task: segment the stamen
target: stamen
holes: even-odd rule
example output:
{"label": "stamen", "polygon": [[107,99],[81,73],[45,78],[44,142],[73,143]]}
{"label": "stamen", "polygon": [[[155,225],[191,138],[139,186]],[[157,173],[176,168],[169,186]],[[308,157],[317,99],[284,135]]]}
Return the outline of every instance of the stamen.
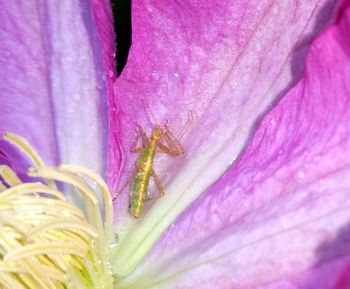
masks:
{"label": "stamen", "polygon": [[0,174],[9,186],[14,186],[20,184],[21,182],[19,178],[17,176],[8,166],[4,165],[0,165]]}
{"label": "stamen", "polygon": [[18,221],[14,219],[8,214],[0,212],[0,224],[3,225],[9,225],[14,228],[18,231],[19,231],[19,233],[23,234],[27,231],[28,227],[24,224],[23,223]]}
{"label": "stamen", "polygon": [[59,255],[65,254],[74,255],[78,256],[83,257],[85,252],[86,251],[84,247],[78,247],[77,244],[68,244],[64,242],[42,242],[38,244],[34,244],[23,246],[18,249],[13,250],[5,255],[4,260],[5,264],[8,261],[14,261],[38,255],[51,254],[61,254]]}
{"label": "stamen", "polygon": [[[16,279],[12,276],[7,274],[1,274],[0,277],[0,286],[1,284],[5,287],[3,288],[14,288],[23,289],[27,289],[29,288],[22,283]],[[33,287],[28,287],[31,288],[35,288]]]}
{"label": "stamen", "polygon": [[[46,167],[41,158],[23,138],[12,134],[6,133],[3,138],[17,147],[33,162],[34,166],[28,170],[28,175],[45,179],[48,185],[40,182],[34,182],[22,183],[14,171],[8,166],[0,166],[0,176],[6,185],[0,182],[0,288],[13,289],[24,289],[33,288],[56,289],[74,288],[75,289],[112,288],[111,266],[108,259],[111,242],[112,214],[112,201],[107,186],[101,177],[85,168],[72,165],[63,165],[59,167]],[[68,202],[64,194],[57,189],[56,182],[63,182],[77,189],[83,199],[82,210]],[[100,197],[102,196],[104,219],[101,212]]]}
{"label": "stamen", "polygon": [[35,167],[40,167],[45,165],[43,161],[38,154],[25,139],[17,135],[7,132],[6,131],[3,135],[4,140],[5,140],[23,152],[31,161]]}
{"label": "stamen", "polygon": [[74,165],[61,165],[60,168],[61,170],[69,172],[78,174],[79,175],[83,175],[91,179],[96,181],[96,183],[98,186],[100,191],[101,191],[104,202],[105,221],[104,224],[105,224],[106,238],[105,238],[107,243],[110,244],[112,240],[112,223],[113,219],[112,204],[112,199],[110,193],[106,184],[100,176],[90,171],[83,167]]}
{"label": "stamen", "polygon": [[0,192],[4,191],[6,188],[6,187],[0,180]]}
{"label": "stamen", "polygon": [[[48,222],[40,226],[38,226],[34,229],[28,232],[27,235],[27,239],[31,239],[35,237],[38,233],[39,234],[52,230],[57,229],[63,230],[63,231],[68,229],[74,231],[78,234],[84,232],[94,238],[98,238],[98,234],[97,233],[92,226],[90,226],[86,224],[77,222],[73,223],[68,218],[65,222],[65,218],[60,220],[54,220],[50,222]],[[0,217],[1,219],[1,214]],[[82,236],[84,235],[83,233]]]}
{"label": "stamen", "polygon": [[45,193],[45,194],[60,200],[66,201],[66,199],[63,193],[59,192],[56,190],[51,189],[41,183],[37,182],[33,183],[27,183],[18,185],[10,188],[0,194],[0,200],[4,200],[8,198],[12,198],[15,199],[27,194],[32,195],[37,193],[38,192]]}
{"label": "stamen", "polygon": [[[5,140],[23,152],[29,159],[33,164],[36,167],[40,167],[45,166],[44,162],[43,161],[39,155],[29,143],[23,138],[17,135],[7,132],[6,131],[3,135],[4,140]],[[49,187],[56,188],[54,184],[55,183],[51,181],[47,181]]]}
{"label": "stamen", "polygon": [[48,179],[55,180],[67,183],[72,185],[78,188],[79,190],[83,195],[83,197],[88,199],[94,204],[92,205],[96,205],[98,204],[98,200],[93,192],[80,180],[74,176],[71,176],[67,174],[61,173],[57,168],[53,168],[46,167],[42,168],[32,168],[28,169],[28,175],[34,177],[40,177]]}

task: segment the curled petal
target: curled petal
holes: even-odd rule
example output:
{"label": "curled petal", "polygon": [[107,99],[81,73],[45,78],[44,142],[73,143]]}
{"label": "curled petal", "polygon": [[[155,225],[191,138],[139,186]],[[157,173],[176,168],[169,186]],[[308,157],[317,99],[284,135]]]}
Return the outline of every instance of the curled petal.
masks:
{"label": "curled petal", "polygon": [[[186,150],[185,157],[177,159],[158,157],[154,166],[165,186],[167,196],[149,205],[141,217],[143,222],[136,222],[130,218],[121,218],[127,215],[128,189],[117,201],[119,223],[122,228],[119,245],[116,249],[118,256],[115,266],[117,273],[123,276],[133,270],[162,234],[189,205],[193,202],[230,167],[244,147],[257,121],[299,78],[303,69],[304,56],[309,42],[326,24],[331,18],[336,1],[203,1],[177,2],[140,0],[133,2],[133,43],[128,62],[121,77],[116,82],[116,98],[120,108],[118,118],[123,136],[120,140],[124,166],[122,171],[124,178],[118,181],[121,186],[133,175],[135,157],[129,153],[134,137],[134,130],[137,123],[141,124],[149,134],[156,123],[162,124],[167,120],[174,134],[179,137]],[[120,147],[110,147],[115,151],[119,151]],[[110,161],[109,166],[113,167],[115,163]],[[114,180],[117,175],[109,175]]]}
{"label": "curled petal", "polygon": [[289,288],[304,288],[340,289],[349,287],[350,235],[349,193],[350,189],[350,41],[348,34],[350,27],[350,5],[341,8],[336,24],[320,36],[312,45],[308,53],[306,70],[303,77],[262,120],[245,151],[238,160],[206,193],[193,207],[189,208],[169,230],[138,269],[133,272],[125,282],[125,286],[137,287],[140,281],[145,288],[262,288],[266,289]]}

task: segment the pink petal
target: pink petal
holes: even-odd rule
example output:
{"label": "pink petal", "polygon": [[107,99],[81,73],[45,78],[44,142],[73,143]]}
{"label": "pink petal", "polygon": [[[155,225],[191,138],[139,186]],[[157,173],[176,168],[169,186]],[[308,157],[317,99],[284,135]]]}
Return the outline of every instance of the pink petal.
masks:
{"label": "pink petal", "polygon": [[[155,1],[139,0],[133,2],[133,45],[129,55],[129,60],[121,76],[115,83],[116,100],[119,105],[118,119],[110,118],[118,122],[120,129],[119,145],[110,147],[110,152],[120,156],[109,162],[111,185],[119,178],[119,188],[129,180],[135,169],[136,154],[130,155],[136,124],[140,124],[150,133],[156,122],[161,124],[167,119],[175,135],[180,136],[187,126],[192,113],[193,119],[186,134],[181,140],[185,147],[186,156],[178,159],[157,156],[154,167],[164,184],[167,196],[155,202],[150,202],[141,217],[143,222],[135,222],[128,212],[128,187],[116,201],[117,222],[122,229],[118,234],[120,239],[119,245],[116,249],[118,256],[115,267],[120,275],[126,275],[138,264],[166,228],[233,164],[244,147],[258,118],[298,80],[301,74],[309,41],[331,20],[335,2],[323,1],[275,1],[269,0],[231,1]],[[118,176],[116,168],[121,168]],[[152,111],[156,119],[152,119]]]}
{"label": "pink petal", "polygon": [[350,63],[350,0],[340,11],[337,23],[320,36],[312,45],[308,53],[305,75],[262,120],[245,151],[234,165],[173,225],[142,264],[129,276],[124,285],[136,289],[140,283],[143,288],[217,288],[224,289],[229,288],[290,289],[294,288],[313,289],[335,289],[348,288],[350,281],[350,232],[349,228],[350,214]]}
{"label": "pink petal", "polygon": [[[48,163],[71,162],[83,164],[101,171],[106,143],[102,143],[103,129],[107,126],[106,113],[107,106],[106,91],[106,70],[110,70],[110,65],[102,61],[107,37],[113,40],[112,25],[112,19],[102,19],[98,16],[109,7],[108,1],[77,1],[14,1],[0,0],[0,79],[0,105],[1,109],[0,122],[0,130],[13,132],[22,135],[36,148]],[[108,57],[113,60],[112,51],[107,51]]]}

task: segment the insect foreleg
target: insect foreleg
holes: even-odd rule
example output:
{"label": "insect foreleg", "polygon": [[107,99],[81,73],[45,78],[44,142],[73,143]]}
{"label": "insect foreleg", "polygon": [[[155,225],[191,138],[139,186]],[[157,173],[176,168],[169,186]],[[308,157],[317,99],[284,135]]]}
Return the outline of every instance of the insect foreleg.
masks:
{"label": "insect foreleg", "polygon": [[163,142],[159,141],[157,144],[159,148],[160,149],[156,152],[164,153],[177,157],[183,155],[185,151],[179,140],[176,138],[168,128],[166,124],[165,126],[166,130],[162,137]]}
{"label": "insect foreleg", "polygon": [[[144,152],[147,147],[149,147],[150,143],[150,142],[145,132],[141,126],[138,126],[138,130],[135,130],[135,138],[132,146],[130,150],[131,152],[135,152],[140,153]],[[143,143],[143,147],[137,147],[140,135],[141,135]]]}
{"label": "insect foreleg", "polygon": [[157,143],[158,149],[156,152],[169,154],[175,157],[180,156],[184,154],[184,150],[181,144],[175,139],[170,139],[165,135],[164,134],[164,138],[167,144],[160,142]]}
{"label": "insect foreleg", "polygon": [[141,135],[144,148],[145,147],[150,147],[151,145],[150,139],[148,138],[146,133],[144,129],[139,125],[138,124],[139,134]]}

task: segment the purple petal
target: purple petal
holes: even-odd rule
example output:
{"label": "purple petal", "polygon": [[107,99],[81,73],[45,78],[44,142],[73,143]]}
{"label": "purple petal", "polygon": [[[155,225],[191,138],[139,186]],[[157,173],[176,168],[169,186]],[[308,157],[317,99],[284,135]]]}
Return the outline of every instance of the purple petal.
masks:
{"label": "purple petal", "polygon": [[[1,109],[0,122],[0,131],[11,131],[24,137],[34,146],[48,163],[67,162],[79,163],[101,171],[106,143],[103,142],[104,130],[107,124],[106,117],[107,100],[106,95],[106,65],[103,61],[104,43],[108,33],[114,39],[111,29],[105,28],[105,34],[100,38],[102,27],[112,27],[111,17],[102,21],[98,16],[97,9],[108,9],[108,1],[96,1],[92,4],[88,1],[4,1],[0,2],[0,63],[0,105]],[[112,52],[109,50],[109,58],[113,59]]]}
{"label": "purple petal", "polygon": [[306,70],[303,79],[283,97],[276,107],[263,118],[245,151],[225,175],[172,226],[139,268],[124,283],[136,289],[140,283],[145,288],[241,288],[278,289],[282,288],[325,289],[349,288],[350,241],[350,197],[350,51],[350,1],[346,1],[347,7],[343,6],[335,25],[320,36],[312,45],[308,53]]}
{"label": "purple petal", "polygon": [[[119,122],[121,138],[119,147],[110,147],[111,151],[120,153],[119,164],[112,160],[109,164],[110,168],[122,166],[122,175],[119,179],[119,186],[124,185],[133,174],[136,155],[129,154],[133,140],[136,124],[140,123],[150,133],[156,122],[161,124],[167,119],[175,135],[180,136],[189,123],[189,128],[181,141],[185,145],[186,157],[178,159],[157,156],[155,170],[160,177],[167,193],[166,197],[150,204],[141,217],[143,222],[136,222],[127,217],[128,188],[118,200],[115,211],[121,220],[116,220],[123,229],[119,234],[118,259],[115,267],[122,276],[135,267],[164,231],[193,202],[230,167],[244,147],[257,119],[298,80],[302,72],[305,54],[309,41],[330,21],[336,1],[232,1],[203,1],[179,2],[138,0],[133,2],[133,43],[128,62],[121,77],[116,82],[116,98],[120,108],[118,119],[111,119]],[[113,184],[118,175],[109,174]],[[194,121],[188,122],[192,113]],[[156,119],[152,120],[152,112]]]}

